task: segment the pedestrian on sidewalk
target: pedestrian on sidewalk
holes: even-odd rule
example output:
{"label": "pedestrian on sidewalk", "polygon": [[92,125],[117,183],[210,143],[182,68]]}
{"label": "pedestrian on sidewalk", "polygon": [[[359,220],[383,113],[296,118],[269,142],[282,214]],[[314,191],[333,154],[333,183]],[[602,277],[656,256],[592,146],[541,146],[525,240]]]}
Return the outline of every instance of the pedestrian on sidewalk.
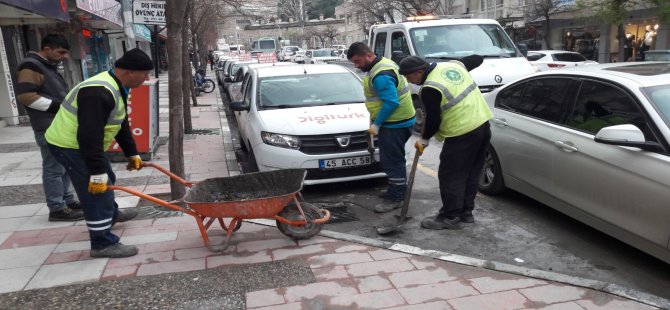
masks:
{"label": "pedestrian on sidewalk", "polygon": [[438,141],[443,141],[438,172],[438,177],[442,206],[437,215],[425,218],[421,222],[422,227],[430,229],[457,229],[460,222],[473,223],[474,200],[478,189],[478,180],[483,166],[486,149],[491,137],[490,126],[488,120],[493,116],[477,86],[468,72],[481,64],[483,60],[482,56],[474,55],[458,61],[454,61],[430,64],[420,57],[410,56],[400,61],[399,72],[413,84],[421,85],[420,96],[426,111],[425,128],[420,139],[415,143],[415,148],[421,153],[429,144],[429,139],[434,136]]}
{"label": "pedestrian on sidewalk", "polygon": [[126,257],[136,255],[139,250],[134,246],[121,244],[118,237],[111,232],[111,228],[115,223],[128,221],[137,215],[137,211],[119,210],[114,201],[114,191],[107,191],[107,185],[115,183],[115,175],[105,151],[110,147],[113,139],[118,143],[128,160],[127,170],[141,170],[142,161],[139,155],[129,126],[127,101],[130,89],[138,87],[149,78],[149,74],[153,67],[151,59],[140,49],[135,48],[126,52],[114,65],[114,69],[100,73],[77,85],[66,97],[60,110],[46,133],[46,139],[53,154],[66,168],[81,202],[90,237],[92,257]]}
{"label": "pedestrian on sidewalk", "polygon": [[367,73],[363,79],[363,85],[365,97],[365,104],[370,114],[371,120],[371,125],[367,132],[377,137],[380,155],[380,163],[388,178],[388,189],[381,195],[383,202],[374,206],[374,211],[379,213],[388,212],[401,207],[407,186],[407,177],[405,151],[405,145],[411,136],[415,122],[415,112],[407,80],[399,74],[397,64],[391,60],[381,56],[376,56],[364,42],[356,42],[351,44],[347,52],[347,58],[359,69]]}
{"label": "pedestrian on sidewalk", "polygon": [[16,92],[17,101],[26,108],[34,134],[35,140],[40,149],[42,160],[42,183],[47,205],[49,209],[49,221],[76,221],[85,218],[71,186],[71,181],[64,168],[50,153],[44,135],[60,107],[68,91],[66,82],[57,70],[59,64],[69,56],[69,43],[64,36],[56,34],[47,34],[41,42],[40,51],[36,52],[30,51],[24,59],[18,65]]}

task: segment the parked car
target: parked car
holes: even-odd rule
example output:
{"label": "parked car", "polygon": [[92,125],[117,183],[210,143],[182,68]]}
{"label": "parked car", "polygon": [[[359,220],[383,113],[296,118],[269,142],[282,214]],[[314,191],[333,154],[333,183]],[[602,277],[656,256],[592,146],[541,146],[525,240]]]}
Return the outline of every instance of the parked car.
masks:
{"label": "parked car", "polygon": [[227,77],[224,79],[223,88],[227,95],[228,87],[233,81],[233,78],[241,66],[248,64],[258,63],[257,59],[252,58],[251,60],[239,61],[237,61],[231,64],[228,68]]}
{"label": "parked car", "polygon": [[225,73],[226,63],[229,61],[237,60],[237,58],[227,58],[225,59],[220,59],[217,63],[217,65],[215,69],[215,73],[217,81],[219,85],[223,85],[223,82],[225,78],[224,71]]}
{"label": "parked car", "polygon": [[365,108],[363,91],[360,78],[342,66],[322,65],[313,65],[251,68],[245,77],[242,89],[242,100],[231,103],[230,109],[235,111],[242,147],[248,150],[251,166],[261,171],[267,171],[291,168],[301,168],[307,171],[305,185],[384,177],[379,161],[378,151],[372,156],[367,150],[366,136],[369,125],[369,114]]}
{"label": "parked car", "polygon": [[323,63],[327,63],[339,60],[337,54],[334,50],[328,49],[319,49],[315,50],[310,50],[306,51],[305,58],[304,62],[310,64]]}
{"label": "parked car", "polygon": [[480,191],[487,194],[499,194],[509,188],[524,194],[669,263],[670,219],[670,105],[670,63],[639,63],[606,64],[540,72],[508,84],[484,96],[495,114],[491,121],[492,137],[479,185]]}
{"label": "parked car", "polygon": [[295,52],[291,55],[289,57],[289,61],[296,63],[300,63],[303,64],[305,63],[305,59],[306,51],[305,51],[301,49],[301,50]]}
{"label": "parked car", "polygon": [[295,55],[293,54],[301,50],[301,48],[297,46],[284,46],[278,51],[277,56],[278,61],[290,61],[290,56]]}
{"label": "parked car", "polygon": [[645,56],[645,61],[670,61],[670,50],[648,50],[644,52]]}
{"label": "parked car", "polygon": [[538,51],[528,51],[527,58],[539,71],[543,71],[567,67],[572,67],[584,65],[592,65],[599,64],[595,61],[589,60],[580,53],[567,51],[553,50],[540,50]]}
{"label": "parked car", "polygon": [[275,63],[254,63],[242,64],[238,70],[230,83],[228,83],[227,94],[231,102],[236,101],[240,101],[242,94],[241,92],[242,82],[250,69],[264,67],[280,66],[295,65],[294,63],[277,62]]}

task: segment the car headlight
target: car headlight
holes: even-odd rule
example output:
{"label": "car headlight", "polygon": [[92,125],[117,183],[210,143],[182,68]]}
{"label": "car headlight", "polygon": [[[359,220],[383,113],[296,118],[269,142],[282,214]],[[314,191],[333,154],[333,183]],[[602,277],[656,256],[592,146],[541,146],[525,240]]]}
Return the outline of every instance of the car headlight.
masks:
{"label": "car headlight", "polygon": [[275,146],[293,149],[299,149],[301,145],[300,139],[298,137],[289,135],[279,134],[267,132],[261,132],[261,136],[264,143]]}

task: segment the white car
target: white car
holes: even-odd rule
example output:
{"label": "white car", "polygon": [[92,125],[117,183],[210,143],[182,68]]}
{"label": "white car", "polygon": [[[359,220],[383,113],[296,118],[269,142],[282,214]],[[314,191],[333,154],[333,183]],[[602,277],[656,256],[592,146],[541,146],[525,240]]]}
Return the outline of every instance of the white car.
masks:
{"label": "white car", "polygon": [[595,65],[599,62],[589,60],[581,54],[576,52],[556,50],[540,50],[536,51],[528,51],[527,58],[538,71],[543,71],[562,68],[566,68],[587,65]]}
{"label": "white car", "polygon": [[290,61],[291,57],[292,56],[297,52],[302,51],[301,47],[295,46],[284,46],[278,51],[277,55],[277,59],[280,61]]}
{"label": "white car", "polygon": [[235,111],[242,147],[248,149],[250,165],[260,171],[267,171],[292,168],[300,168],[307,170],[306,185],[385,177],[379,162],[378,150],[372,155],[368,152],[367,133],[370,117],[365,106],[361,80],[353,73],[344,67],[326,64],[251,68],[243,81],[242,100],[231,103],[230,110]]}
{"label": "white car", "polygon": [[310,50],[306,51],[305,56],[304,63],[308,64],[327,63],[340,60],[335,50],[329,49],[318,49],[316,50]]}
{"label": "white car", "polygon": [[501,194],[506,187],[520,192],[660,259],[670,263],[670,135],[670,62],[606,64],[540,72],[510,83],[485,95],[494,115],[491,121],[492,137],[478,189],[485,194]]}

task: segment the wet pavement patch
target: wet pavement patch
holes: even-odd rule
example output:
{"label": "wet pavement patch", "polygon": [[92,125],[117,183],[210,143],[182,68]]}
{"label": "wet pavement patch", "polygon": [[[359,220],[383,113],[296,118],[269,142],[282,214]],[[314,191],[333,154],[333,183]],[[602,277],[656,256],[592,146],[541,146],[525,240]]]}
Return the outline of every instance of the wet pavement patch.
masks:
{"label": "wet pavement patch", "polygon": [[0,144],[0,153],[9,153],[22,152],[39,151],[39,148],[37,144],[33,142],[34,143],[22,143],[4,144]]}
{"label": "wet pavement patch", "polygon": [[45,202],[45,197],[43,192],[43,188],[42,184],[31,184],[27,185],[7,186],[0,186],[0,206],[10,206],[27,204],[40,203]]}
{"label": "wet pavement patch", "polygon": [[331,218],[326,222],[327,224],[348,222],[357,221],[360,219],[351,211],[351,208],[362,208],[356,204],[346,201],[340,202],[312,202],[312,204],[320,208],[329,210],[331,214]]}
{"label": "wet pavement patch", "polygon": [[314,276],[308,264],[302,259],[291,259],[271,262],[160,275],[73,285],[0,294],[0,303],[3,309],[246,309],[245,293],[260,290],[301,285],[315,282]]}
{"label": "wet pavement patch", "polygon": [[[177,211],[172,210],[162,206],[146,200],[141,199],[136,209],[139,215],[134,219],[136,220],[149,219],[171,217],[184,216],[184,213]],[[157,198],[166,201],[172,201],[170,193],[164,195],[151,195]]]}

